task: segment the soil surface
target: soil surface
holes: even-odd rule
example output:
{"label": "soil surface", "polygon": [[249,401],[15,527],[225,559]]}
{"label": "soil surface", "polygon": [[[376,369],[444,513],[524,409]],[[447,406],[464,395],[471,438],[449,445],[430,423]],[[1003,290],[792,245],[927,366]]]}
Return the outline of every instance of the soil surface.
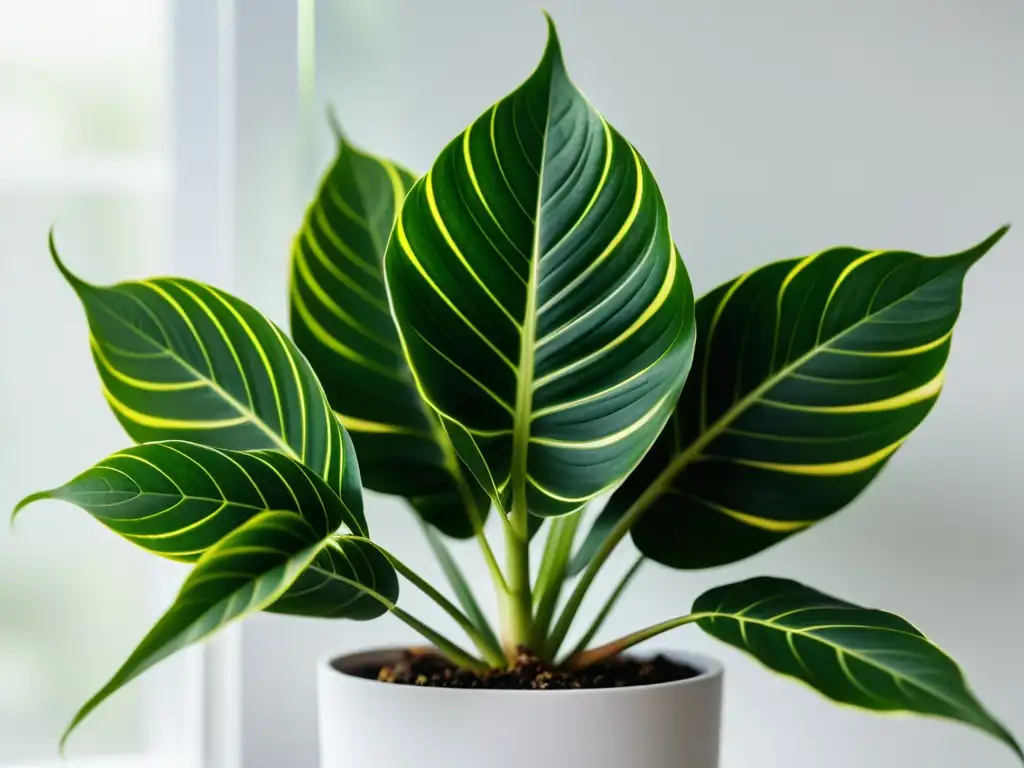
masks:
{"label": "soil surface", "polygon": [[483,689],[534,690],[597,689],[648,685],[682,680],[697,676],[698,672],[691,667],[677,663],[661,655],[648,659],[618,657],[581,670],[565,670],[547,666],[529,652],[521,651],[513,668],[497,669],[481,673],[463,669],[428,651],[410,650],[398,663],[380,668],[367,669],[363,676],[385,682],[432,687]]}

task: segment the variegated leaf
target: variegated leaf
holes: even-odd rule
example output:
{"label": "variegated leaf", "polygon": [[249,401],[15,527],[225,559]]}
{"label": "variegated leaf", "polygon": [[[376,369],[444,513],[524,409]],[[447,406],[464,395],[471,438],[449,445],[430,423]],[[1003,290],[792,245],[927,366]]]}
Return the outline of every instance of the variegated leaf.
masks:
{"label": "variegated leaf", "polygon": [[927,257],[908,252],[836,248],[759,268],[730,281],[699,300],[697,308],[698,342],[693,371],[669,425],[640,466],[611,499],[574,562],[574,571],[583,567],[611,528],[624,518],[639,519],[632,529],[634,541],[648,557],[677,568],[709,567],[742,559],[805,529],[847,505],[869,484],[932,408],[942,388],[954,325],[960,312],[962,283],[969,268],[1005,234],[1002,228],[980,244],[953,256]]}
{"label": "variegated leaf", "polygon": [[688,276],[671,240],[664,202],[651,172],[636,150],[602,118],[570,81],[553,26],[540,66],[522,86],[493,106],[444,149],[426,176],[412,185],[391,237],[385,259],[387,285],[405,354],[425,399],[436,410],[457,452],[492,497],[540,516],[567,514],[620,483],[643,456],[669,417],[690,365],[694,343],[693,300]]}
{"label": "variegated leaf", "polygon": [[[110,695],[168,656],[210,636],[228,623],[286,600],[297,601],[315,599],[316,583],[302,589],[303,581],[313,578],[312,572],[341,585],[346,599],[334,604],[330,616],[363,619],[381,615],[394,605],[398,595],[397,578],[389,561],[365,540],[342,537],[322,538],[304,518],[292,512],[268,511],[253,516],[204,553],[184,583],[172,606],[160,619],[110,681],[79,710],[63,736],[62,746],[74,728]],[[323,554],[338,552],[338,565],[323,569]]]}
{"label": "variegated leaf", "polygon": [[61,261],[51,238],[51,253],[59,269],[82,301],[90,326],[90,342],[107,401],[130,436],[140,443],[178,439],[233,450],[274,449],[303,463],[321,475],[342,498],[353,513],[361,515],[362,503],[358,468],[352,444],[332,412],[318,380],[303,356],[275,325],[245,302],[207,285],[180,278],[156,278],[102,287],[90,285],[73,274]]}
{"label": "variegated leaf", "polygon": [[372,490],[406,497],[425,520],[452,537],[465,537],[474,534],[474,515],[483,523],[490,501],[460,462],[432,412],[421,399],[403,356],[389,308],[384,283],[382,262],[389,235],[413,176],[399,165],[357,149],[338,131],[338,156],[323,180],[293,245],[290,302],[292,335],[321,380],[333,409],[351,436],[357,452],[363,483]]}
{"label": "variegated leaf", "polygon": [[1002,740],[1024,760],[1024,754],[1014,738],[973,696],[958,665],[906,620],[893,614],[848,603],[787,579],[756,578],[710,590],[695,601],[693,611],[701,628],[713,636],[747,652],[773,670],[803,682],[835,701],[875,711],[906,711],[952,719],[972,725]]}
{"label": "variegated leaf", "polygon": [[35,494],[20,503],[14,513],[38,499],[55,499],[75,503],[117,534],[148,551],[174,560],[193,562],[217,542],[255,515],[272,510],[293,512],[303,517],[317,535],[323,539],[343,528],[343,533],[366,535],[366,526],[361,511],[351,512],[324,480],[304,465],[279,452],[266,450],[243,452],[218,449],[182,441],[169,441],[133,446],[114,453],[61,487]]}

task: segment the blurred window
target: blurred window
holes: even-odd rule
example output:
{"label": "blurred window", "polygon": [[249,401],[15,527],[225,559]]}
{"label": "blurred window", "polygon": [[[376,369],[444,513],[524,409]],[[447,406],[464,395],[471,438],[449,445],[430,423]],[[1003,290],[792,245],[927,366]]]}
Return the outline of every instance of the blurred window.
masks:
{"label": "blurred window", "polygon": [[[90,281],[101,283],[167,271],[170,189],[168,142],[172,34],[170,0],[0,0],[0,287],[0,435],[0,511],[4,514],[26,493],[60,484],[130,441],[104,403],[90,356],[85,318],[77,299],[50,263],[46,246],[47,230],[56,223],[57,244],[70,267]],[[113,535],[79,509],[59,502],[40,502],[24,512],[14,533],[0,525],[0,767],[58,765],[57,740],[76,709],[109,678],[168,604],[184,573],[182,565],[159,561]],[[164,663],[102,705],[71,738],[66,766],[190,766],[196,749],[200,711],[199,656],[195,650]]]}

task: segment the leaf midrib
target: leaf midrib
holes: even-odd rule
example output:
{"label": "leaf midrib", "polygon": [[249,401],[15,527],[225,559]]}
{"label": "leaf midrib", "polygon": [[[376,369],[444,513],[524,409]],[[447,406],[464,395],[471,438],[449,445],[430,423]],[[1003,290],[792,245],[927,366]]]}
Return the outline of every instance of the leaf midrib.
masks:
{"label": "leaf midrib", "polygon": [[540,251],[541,219],[543,203],[543,186],[548,137],[550,131],[552,83],[549,78],[546,110],[540,157],[537,173],[537,196],[533,220],[533,238],[530,257],[530,271],[526,287],[526,301],[521,336],[520,354],[517,369],[517,388],[513,422],[511,471],[513,483],[513,510],[519,508],[523,510],[519,524],[523,530],[517,531],[523,538],[527,538],[528,510],[526,504],[528,455],[532,420],[537,314],[537,298]]}
{"label": "leaf midrib", "polygon": [[[219,498],[167,492],[160,492],[140,491],[131,498],[118,503],[130,503],[142,497],[151,497],[171,499],[179,501],[202,501],[252,509],[260,511],[271,511],[281,508],[278,506],[272,507],[255,505],[244,502],[237,502],[223,497]],[[90,494],[107,495],[113,491],[84,491],[73,494],[77,499]],[[148,518],[137,518],[132,521],[140,521]],[[163,510],[153,515],[155,516],[169,510]],[[120,520],[129,521],[122,518],[109,518]]]}
{"label": "leaf midrib", "polygon": [[[917,680],[898,673],[876,661],[855,651],[799,628],[793,628],[771,622],[771,621],[717,611],[701,613],[701,618],[722,618],[741,623],[750,623],[788,634],[794,634],[822,644],[886,673],[895,679],[905,681],[951,706],[955,711],[973,713],[954,700],[949,699],[946,695]],[[873,631],[892,631],[912,637],[932,645],[924,636],[890,628],[884,628],[866,625],[862,628]],[[749,644],[744,643],[745,649],[756,656]]]}
{"label": "leaf midrib", "polygon": [[659,474],[650,487],[659,489],[639,512],[648,507],[656,498],[660,497],[682,471],[691,463],[701,455],[701,451],[765,393],[779,383],[821,351],[881,313],[899,304],[948,274],[948,269],[930,280],[918,286],[911,292],[865,316],[849,327],[831,337],[824,343],[817,343],[814,347],[791,363],[770,376],[766,381],[752,390],[715,421],[712,425],[703,432]]}

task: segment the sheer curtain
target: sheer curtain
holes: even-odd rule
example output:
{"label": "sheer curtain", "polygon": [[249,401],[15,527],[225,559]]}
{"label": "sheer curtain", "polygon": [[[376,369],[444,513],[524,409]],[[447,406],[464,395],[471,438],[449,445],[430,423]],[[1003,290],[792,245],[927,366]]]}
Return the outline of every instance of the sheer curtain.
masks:
{"label": "sheer curtain", "polygon": [[[167,271],[171,182],[168,136],[172,50],[170,0],[0,0],[0,280],[5,296],[0,305],[0,451],[0,509],[7,511],[28,492],[59,485],[111,452],[130,443],[103,401],[91,358],[83,311],[47,256],[46,231],[55,223],[57,244],[70,267],[92,282],[103,283]],[[41,502],[24,512],[15,532],[0,532],[0,766],[46,764],[57,759],[57,740],[73,713],[117,668],[166,605],[184,574],[182,566],[158,561],[112,535],[79,509],[57,502]],[[197,653],[170,661],[114,697],[81,727],[68,744],[71,760],[119,757],[115,764],[188,766],[195,748],[199,707]]]}

